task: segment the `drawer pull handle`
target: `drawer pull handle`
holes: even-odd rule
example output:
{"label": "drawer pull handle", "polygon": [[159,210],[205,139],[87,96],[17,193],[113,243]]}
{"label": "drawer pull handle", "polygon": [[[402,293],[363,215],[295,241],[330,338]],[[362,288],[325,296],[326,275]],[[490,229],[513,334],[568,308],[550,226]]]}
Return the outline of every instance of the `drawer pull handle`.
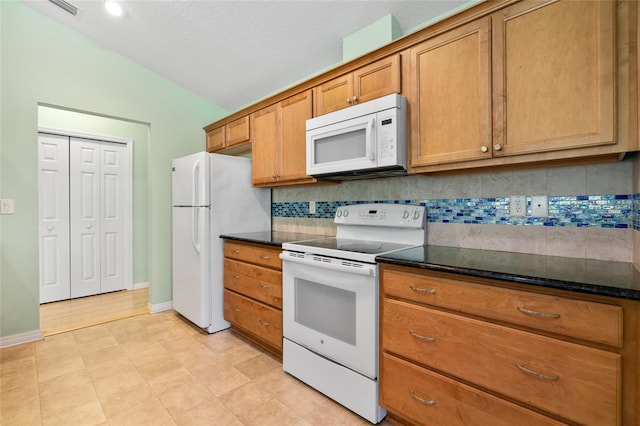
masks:
{"label": "drawer pull handle", "polygon": [[236,280],[238,280],[240,277],[237,275],[231,275],[231,279],[232,278]]}
{"label": "drawer pull handle", "polygon": [[527,309],[523,307],[518,306],[517,308],[520,312],[528,315],[540,317],[545,318],[550,318],[555,319],[560,318],[560,314],[540,312]]}
{"label": "drawer pull handle", "polygon": [[433,400],[428,400],[418,397],[411,389],[409,392],[412,397],[413,398],[422,404],[432,406],[436,404],[437,403]]}
{"label": "drawer pull handle", "polygon": [[269,256],[261,255],[259,255],[259,258],[263,260],[269,260],[270,258]]}
{"label": "drawer pull handle", "polygon": [[415,333],[414,331],[410,330],[409,333],[412,337],[429,342],[435,342],[435,338],[423,336],[420,335]]}
{"label": "drawer pull handle", "polygon": [[411,290],[415,291],[414,292],[430,294],[436,294],[436,290],[434,289],[427,289],[421,288],[414,286],[410,286]]}
{"label": "drawer pull handle", "polygon": [[240,309],[233,306],[231,306],[231,309],[235,312],[240,312]]}
{"label": "drawer pull handle", "polygon": [[239,254],[239,250],[236,250],[234,249],[230,251],[234,254]]}
{"label": "drawer pull handle", "polygon": [[261,283],[257,284],[259,285],[259,287],[266,289],[270,288],[270,285]]}
{"label": "drawer pull handle", "polygon": [[262,320],[260,320],[262,319],[258,320],[259,324],[263,326],[265,326],[265,327],[270,325],[270,323]]}
{"label": "drawer pull handle", "polygon": [[529,375],[545,380],[555,381],[559,380],[559,376],[557,375],[549,375],[533,371],[526,368],[519,364],[516,364],[516,367],[521,371]]}

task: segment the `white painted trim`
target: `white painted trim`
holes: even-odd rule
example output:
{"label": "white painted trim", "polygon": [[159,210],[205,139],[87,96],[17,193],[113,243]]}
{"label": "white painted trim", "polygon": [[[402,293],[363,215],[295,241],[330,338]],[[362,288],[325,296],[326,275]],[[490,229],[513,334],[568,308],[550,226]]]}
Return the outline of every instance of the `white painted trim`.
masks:
{"label": "white painted trim", "polygon": [[173,309],[173,305],[172,301],[168,301],[166,302],[159,303],[157,304],[153,304],[149,303],[148,306],[148,310],[150,314],[158,313],[161,312]]}
{"label": "white painted trim", "polygon": [[141,282],[133,283],[133,285],[132,289],[135,290],[146,288],[149,288],[149,283],[148,281],[146,282]]}
{"label": "white painted trim", "polygon": [[22,344],[30,342],[42,340],[43,336],[41,330],[34,330],[29,332],[6,336],[0,336],[0,348],[3,348]]}
{"label": "white painted trim", "polygon": [[132,143],[134,141],[130,138],[123,138],[111,136],[105,136],[72,131],[55,129],[42,127],[38,127],[38,132],[63,136],[81,138],[99,141],[103,141],[115,143],[126,144]]}
{"label": "white painted trim", "polygon": [[72,137],[81,138],[112,143],[124,144],[127,150],[128,164],[127,170],[128,176],[127,194],[126,199],[127,206],[125,206],[126,213],[125,228],[127,239],[125,258],[125,276],[126,290],[133,290],[133,265],[132,261],[133,241],[133,166],[133,139],[84,133],[43,127],[38,127],[38,133],[54,134],[71,138]]}

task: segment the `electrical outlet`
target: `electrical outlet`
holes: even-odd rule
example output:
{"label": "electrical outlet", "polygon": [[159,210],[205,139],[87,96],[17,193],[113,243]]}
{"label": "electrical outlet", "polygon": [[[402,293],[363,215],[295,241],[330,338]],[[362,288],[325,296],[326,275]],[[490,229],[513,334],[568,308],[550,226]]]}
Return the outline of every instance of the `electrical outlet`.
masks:
{"label": "electrical outlet", "polygon": [[316,202],[314,201],[309,201],[309,214],[315,214],[316,212]]}
{"label": "electrical outlet", "polygon": [[0,214],[14,214],[14,199],[3,199],[1,200],[0,201]]}
{"label": "electrical outlet", "polygon": [[511,217],[525,217],[527,212],[526,197],[525,195],[511,195],[510,198],[509,208]]}
{"label": "electrical outlet", "polygon": [[545,195],[541,195],[539,196],[531,196],[531,217],[548,217],[548,197]]}

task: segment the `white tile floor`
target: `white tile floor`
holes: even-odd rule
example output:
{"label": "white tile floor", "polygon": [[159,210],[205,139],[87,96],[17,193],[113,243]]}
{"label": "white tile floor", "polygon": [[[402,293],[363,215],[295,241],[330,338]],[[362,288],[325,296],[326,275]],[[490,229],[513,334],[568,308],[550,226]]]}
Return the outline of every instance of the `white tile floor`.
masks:
{"label": "white tile floor", "polygon": [[207,335],[191,326],[174,312],[141,315],[47,337],[42,341],[0,349],[0,424],[8,426],[39,425],[247,425],[360,425],[368,422],[284,372],[279,361],[228,331]]}

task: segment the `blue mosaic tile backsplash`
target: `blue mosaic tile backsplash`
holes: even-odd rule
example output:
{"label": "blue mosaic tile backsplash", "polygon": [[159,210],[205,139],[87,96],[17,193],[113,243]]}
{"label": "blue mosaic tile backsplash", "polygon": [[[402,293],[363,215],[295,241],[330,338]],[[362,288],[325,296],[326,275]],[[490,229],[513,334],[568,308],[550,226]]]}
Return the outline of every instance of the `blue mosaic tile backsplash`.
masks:
{"label": "blue mosaic tile backsplash", "polygon": [[[640,231],[640,194],[624,194],[620,195],[549,196],[549,218],[511,217],[509,213],[509,197],[414,200],[372,200],[350,201],[317,201],[315,214],[309,213],[309,202],[272,202],[272,216],[282,218],[333,219],[336,209],[340,206],[352,204],[375,203],[417,204],[427,206],[428,223],[503,224],[512,225],[579,227],[616,228],[632,228]],[[530,198],[527,198],[528,214],[530,214]]]}

